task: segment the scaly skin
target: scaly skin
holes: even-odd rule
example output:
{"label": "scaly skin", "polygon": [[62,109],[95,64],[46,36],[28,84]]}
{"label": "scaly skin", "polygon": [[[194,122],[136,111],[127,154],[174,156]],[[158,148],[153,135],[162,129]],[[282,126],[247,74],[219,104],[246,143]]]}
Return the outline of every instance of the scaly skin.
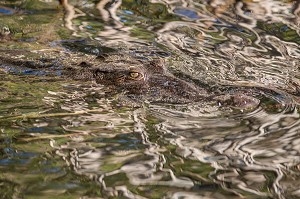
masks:
{"label": "scaly skin", "polygon": [[48,74],[56,74],[50,72],[61,70],[62,74],[70,78],[83,81],[94,81],[99,84],[105,85],[113,88],[119,91],[125,91],[126,94],[142,100],[146,100],[151,102],[178,103],[187,103],[203,101],[211,101],[222,105],[233,106],[237,108],[250,109],[254,108],[259,104],[259,100],[255,98],[239,92],[233,95],[223,94],[218,94],[217,96],[213,93],[210,94],[206,89],[179,78],[173,75],[167,71],[162,60],[147,61],[134,58],[130,56],[119,54],[114,54],[107,56],[94,56],[75,53],[63,53],[59,51],[55,52],[30,52],[25,50],[21,51],[5,50],[0,50],[0,66],[19,67],[24,67],[28,68],[48,71]]}

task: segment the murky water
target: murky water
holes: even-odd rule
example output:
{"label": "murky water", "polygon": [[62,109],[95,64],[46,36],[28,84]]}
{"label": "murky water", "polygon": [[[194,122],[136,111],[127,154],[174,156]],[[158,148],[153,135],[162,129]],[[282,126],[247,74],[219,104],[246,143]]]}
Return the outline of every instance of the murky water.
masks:
{"label": "murky water", "polygon": [[260,105],[249,109],[238,108],[216,103],[197,102],[184,104],[144,102],[133,103],[125,100],[124,93],[116,93],[106,86],[90,82],[75,81],[61,77],[60,68],[50,75],[46,71],[6,65],[0,68],[0,198],[179,198],[300,198],[300,125],[299,121],[300,11],[299,1],[277,0],[245,0],[237,1],[199,0],[195,1],[173,0],[140,0],[62,1],[61,5],[55,0],[5,0],[0,2],[0,49],[25,49],[37,52],[57,51],[66,53],[79,52],[95,55],[120,51],[146,59],[163,58],[168,70],[175,75],[199,87],[207,85],[211,89],[234,94],[237,89],[260,100]]}

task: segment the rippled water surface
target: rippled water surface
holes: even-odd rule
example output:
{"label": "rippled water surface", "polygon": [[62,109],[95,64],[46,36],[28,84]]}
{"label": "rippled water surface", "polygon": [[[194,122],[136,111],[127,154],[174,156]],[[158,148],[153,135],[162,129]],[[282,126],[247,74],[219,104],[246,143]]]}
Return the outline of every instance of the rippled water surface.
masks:
{"label": "rippled water surface", "polygon": [[[163,59],[167,72],[194,86],[215,94],[220,93],[230,96],[248,96],[260,103],[250,107],[243,99],[233,105],[213,101],[194,101],[186,103],[176,103],[176,95],[172,103],[165,101],[155,102],[146,97],[139,100],[131,96],[129,101],[126,91],[118,90],[90,81],[78,81],[66,78],[61,73],[63,66],[58,59],[53,70],[33,69],[25,64],[20,67],[19,62],[0,64],[0,198],[172,198],[176,199],[189,198],[219,199],[224,198],[300,198],[300,127],[299,112],[300,72],[300,2],[291,0],[195,0],[81,0],[61,0],[61,4],[55,0],[2,0],[0,4],[0,49],[17,51],[21,49],[38,53],[57,52],[62,58],[78,52],[86,54],[82,60],[108,53],[125,53],[144,60]],[[14,56],[22,60],[22,53]],[[164,82],[164,87],[173,82]]]}

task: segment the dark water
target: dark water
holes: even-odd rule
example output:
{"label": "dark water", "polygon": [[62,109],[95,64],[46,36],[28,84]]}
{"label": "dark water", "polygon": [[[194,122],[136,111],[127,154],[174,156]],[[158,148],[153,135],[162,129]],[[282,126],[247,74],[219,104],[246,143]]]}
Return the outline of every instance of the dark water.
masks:
{"label": "dark water", "polygon": [[175,198],[256,198],[300,198],[300,124],[299,120],[300,12],[300,1],[282,0],[244,0],[236,1],[200,0],[194,1],[172,0],[139,0],[65,1],[60,6],[56,0],[5,0],[0,2],[0,47],[7,49],[26,49],[37,52],[58,51],[71,52],[78,51],[93,55],[121,50],[134,55],[150,59],[159,57],[165,59],[168,70],[175,74],[181,74],[187,79],[217,87],[260,87],[265,94],[260,95],[260,105],[250,110],[207,104],[194,103],[184,104],[150,103],[134,106],[122,102],[122,94],[110,94],[109,88],[90,82],[79,82],[67,80],[59,75],[50,77],[39,71],[14,71],[14,75],[7,72],[7,68],[1,67],[0,79],[0,198]]}

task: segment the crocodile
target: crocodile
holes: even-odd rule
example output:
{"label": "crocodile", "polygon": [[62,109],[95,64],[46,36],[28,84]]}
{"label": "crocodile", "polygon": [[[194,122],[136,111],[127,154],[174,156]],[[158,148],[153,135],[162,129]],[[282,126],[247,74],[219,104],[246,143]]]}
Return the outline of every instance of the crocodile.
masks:
{"label": "crocodile", "polygon": [[211,92],[207,86],[200,86],[192,81],[178,77],[167,70],[162,59],[147,60],[124,54],[125,53],[113,53],[109,55],[102,55],[98,56],[72,52],[72,53],[57,51],[40,51],[32,52],[25,50],[0,50],[0,66],[11,72],[18,73],[52,75],[62,75],[69,78],[82,81],[93,81],[99,84],[107,86],[117,91],[122,92],[126,95],[137,100],[153,102],[178,104],[205,101],[209,101],[221,105],[234,106],[232,107],[247,109],[257,107],[261,100],[241,92],[236,92],[233,94]]}

